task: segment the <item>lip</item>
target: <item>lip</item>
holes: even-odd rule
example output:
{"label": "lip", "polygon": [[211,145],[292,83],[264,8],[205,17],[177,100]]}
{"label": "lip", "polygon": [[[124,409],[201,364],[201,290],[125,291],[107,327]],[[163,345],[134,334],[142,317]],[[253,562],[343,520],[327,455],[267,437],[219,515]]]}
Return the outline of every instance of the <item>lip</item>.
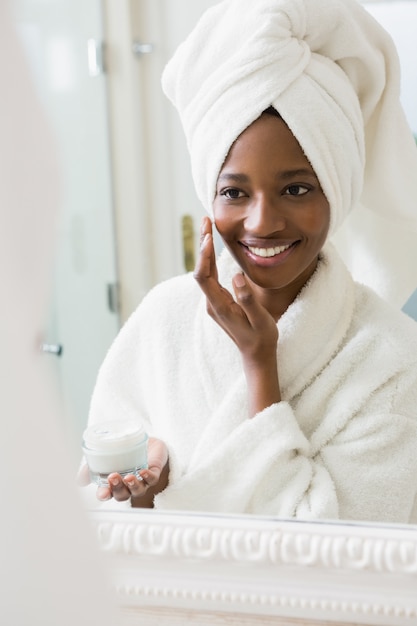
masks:
{"label": "lip", "polygon": [[[267,243],[264,239],[262,242],[253,240],[248,241],[246,239],[245,242],[240,242],[240,246],[241,246],[245,255],[252,264],[263,267],[274,267],[285,262],[298,246],[299,241],[271,241],[269,239]],[[271,257],[262,257],[255,254],[249,249],[249,245],[252,248],[271,248],[289,245],[289,247],[284,251]]]}

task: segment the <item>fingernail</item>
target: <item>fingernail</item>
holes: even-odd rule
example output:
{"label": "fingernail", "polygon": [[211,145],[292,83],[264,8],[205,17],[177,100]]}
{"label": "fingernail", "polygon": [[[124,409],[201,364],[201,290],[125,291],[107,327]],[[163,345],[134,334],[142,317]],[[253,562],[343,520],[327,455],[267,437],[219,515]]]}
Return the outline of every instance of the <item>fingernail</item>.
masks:
{"label": "fingernail", "polygon": [[131,487],[134,486],[134,480],[132,479],[125,479],[125,483],[129,486]]}
{"label": "fingernail", "polygon": [[207,243],[209,241],[210,235],[211,234],[207,233],[204,236],[204,237],[202,241],[202,247],[204,247]]}
{"label": "fingernail", "polygon": [[118,486],[120,482],[119,479],[115,478],[111,479],[109,481],[112,486]]}
{"label": "fingernail", "polygon": [[234,279],[235,284],[238,288],[243,287],[245,286],[246,282],[243,274],[241,273],[240,273],[236,275]]}

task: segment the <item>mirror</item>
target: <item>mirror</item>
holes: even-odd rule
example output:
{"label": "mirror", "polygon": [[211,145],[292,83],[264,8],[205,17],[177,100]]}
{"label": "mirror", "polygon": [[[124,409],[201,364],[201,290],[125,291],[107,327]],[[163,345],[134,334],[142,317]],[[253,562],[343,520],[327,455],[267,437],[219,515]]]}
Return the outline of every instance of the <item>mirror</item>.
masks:
{"label": "mirror", "polygon": [[[228,624],[375,624],[398,626],[417,623],[416,577],[417,573],[417,532],[415,528],[374,525],[317,523],[252,517],[198,515],[141,511],[114,512],[102,509],[89,515],[104,555],[108,558],[112,575],[111,583],[118,597],[120,609],[119,624],[133,624],[146,619],[147,624],[221,623]],[[75,218],[68,225],[73,267],[82,274],[86,264],[85,249],[82,245],[84,228],[83,221]],[[53,49],[58,60],[65,59],[67,73],[50,68],[51,75],[64,94],[71,77],[71,58],[64,44],[57,42]],[[38,40],[39,32],[26,26],[26,42]],[[97,47],[90,47],[91,54],[98,64]],[[62,547],[63,559],[68,549],[67,535]],[[111,289],[106,291],[109,302],[115,304]],[[39,515],[39,528],[45,530],[44,520]],[[52,527],[59,530],[59,519]],[[55,598],[54,606],[59,612],[60,608]]]}
{"label": "mirror", "polygon": [[[50,2],[31,0],[19,0],[16,5],[19,27],[33,70],[40,97],[50,112],[60,150],[66,194],[60,227],[52,319],[43,339],[46,356],[59,371],[58,379],[69,407],[69,420],[77,419],[73,437],[75,451],[78,446],[96,373],[107,348],[118,329],[152,284],[184,270],[182,240],[183,207],[199,207],[190,180],[188,158],[176,116],[160,92],[159,77],[165,61],[199,15],[211,2],[193,3],[191,9],[183,3],[146,1],[113,3],[89,2]],[[171,199],[172,211],[166,212],[166,188],[176,190]],[[389,3],[372,3],[370,10],[383,12]],[[415,91],[411,91],[410,116],[415,114]],[[191,216],[198,231],[199,208]],[[404,5],[407,9],[414,4],[397,2],[396,12]],[[152,247],[157,233],[158,237],[158,255]],[[389,15],[385,25],[394,25]],[[163,41],[160,36],[162,32],[168,36]],[[416,58],[407,51],[405,57]],[[160,185],[161,172],[165,184]]]}

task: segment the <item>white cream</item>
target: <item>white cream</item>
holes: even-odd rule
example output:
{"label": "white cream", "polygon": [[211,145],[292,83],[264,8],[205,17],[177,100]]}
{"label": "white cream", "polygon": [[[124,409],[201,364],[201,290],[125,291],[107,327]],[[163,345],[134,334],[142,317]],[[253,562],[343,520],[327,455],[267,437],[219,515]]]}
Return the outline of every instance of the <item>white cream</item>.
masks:
{"label": "white cream", "polygon": [[90,472],[91,480],[102,486],[108,484],[107,479],[109,474],[116,472],[123,476],[130,474],[136,474],[142,469],[147,467],[147,446],[148,436],[142,427],[134,422],[117,420],[87,427],[83,435],[83,450]]}

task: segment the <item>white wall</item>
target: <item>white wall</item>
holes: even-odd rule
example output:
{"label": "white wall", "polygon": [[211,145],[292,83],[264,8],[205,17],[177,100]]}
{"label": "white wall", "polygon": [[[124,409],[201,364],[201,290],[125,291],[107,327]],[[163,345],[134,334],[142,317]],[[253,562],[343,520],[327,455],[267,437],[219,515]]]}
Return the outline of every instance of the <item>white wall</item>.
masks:
{"label": "white wall", "polygon": [[414,133],[417,137],[417,40],[416,32],[417,26],[417,0],[395,0],[391,2],[369,2],[365,4],[367,9],[391,35],[396,45],[400,59],[402,76],[401,81],[401,98],[407,118]]}
{"label": "white wall", "polygon": [[[181,224],[182,215],[189,214],[194,218],[195,246],[197,250],[200,222],[204,210],[196,196],[191,176],[189,156],[177,114],[162,92],[160,81],[163,68],[180,42],[192,28],[203,11],[215,2],[211,0],[121,0],[116,3],[112,0],[105,0],[107,29],[111,120],[114,155],[113,172],[115,179],[115,201],[119,267],[122,291],[122,321],[126,319],[152,285],[184,271]],[[133,40],[153,44],[155,51],[140,58],[132,56],[131,47]]]}

